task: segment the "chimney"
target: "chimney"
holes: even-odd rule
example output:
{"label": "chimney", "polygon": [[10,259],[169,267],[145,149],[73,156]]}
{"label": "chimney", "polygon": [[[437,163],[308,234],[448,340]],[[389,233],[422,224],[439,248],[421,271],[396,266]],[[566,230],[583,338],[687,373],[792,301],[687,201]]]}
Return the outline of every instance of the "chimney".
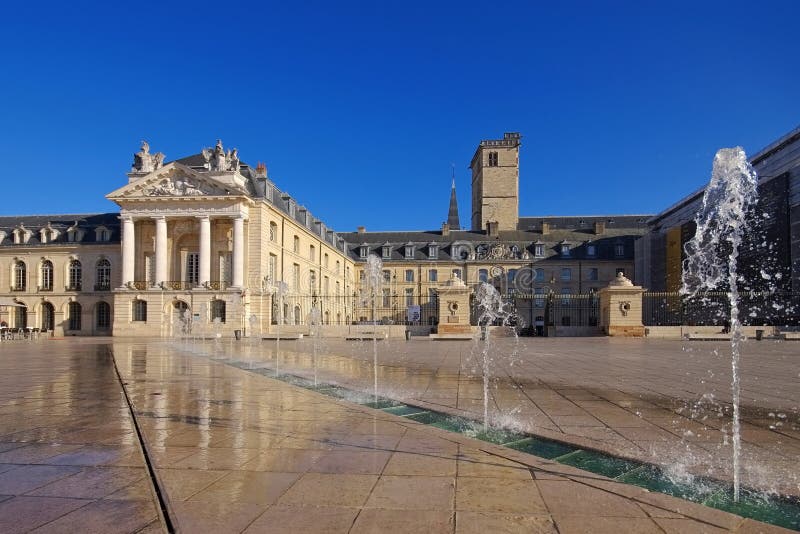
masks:
{"label": "chimney", "polygon": [[257,162],[256,173],[256,177],[259,178],[266,178],[267,176],[267,169],[265,164],[261,162]]}
{"label": "chimney", "polygon": [[446,222],[445,221],[442,225],[441,230],[442,236],[449,236],[450,234],[450,225]]}
{"label": "chimney", "polygon": [[597,235],[601,235],[605,233],[605,222],[603,221],[596,221],[594,224],[595,230],[595,234]]}
{"label": "chimney", "polygon": [[549,235],[550,233],[550,223],[542,221],[541,230],[542,235]]}
{"label": "chimney", "polygon": [[366,229],[365,226],[359,226],[358,225],[357,230],[359,234],[364,234],[366,233]]}
{"label": "chimney", "polygon": [[499,223],[496,221],[491,221],[487,222],[487,232],[489,237],[497,237],[499,233]]}

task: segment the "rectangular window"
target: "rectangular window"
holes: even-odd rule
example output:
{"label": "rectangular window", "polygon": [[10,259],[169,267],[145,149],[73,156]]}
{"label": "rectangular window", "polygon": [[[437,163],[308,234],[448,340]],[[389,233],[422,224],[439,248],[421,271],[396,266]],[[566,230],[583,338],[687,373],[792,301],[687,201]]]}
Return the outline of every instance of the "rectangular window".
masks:
{"label": "rectangular window", "polygon": [[587,245],[587,256],[592,257],[596,256],[596,245]]}
{"label": "rectangular window", "polygon": [[563,287],[561,291],[562,297],[562,305],[568,305],[570,302],[569,295],[571,295],[571,289],[567,287]]}
{"label": "rectangular window", "polygon": [[145,281],[148,286],[155,284],[155,265],[154,258],[152,254],[145,254],[144,261],[145,259],[145,274],[144,272]]}
{"label": "rectangular window", "polygon": [[325,276],[323,280],[323,294],[325,295],[329,295],[329,277]]}
{"label": "rectangular window", "polygon": [[389,259],[391,250],[389,246],[383,246],[382,249],[382,258],[385,259]]}
{"label": "rectangular window", "polygon": [[434,245],[430,245],[429,248],[429,256],[432,260],[438,258],[438,246]]}
{"label": "rectangular window", "polygon": [[367,258],[368,252],[368,247],[364,246],[361,246],[359,251],[360,257],[361,258]]}
{"label": "rectangular window", "polygon": [[329,268],[329,256],[326,252],[323,257],[324,258],[323,263],[323,264],[326,269]]}
{"label": "rectangular window", "polygon": [[545,278],[545,274],[544,269],[535,269],[535,281],[538,282],[544,282]]}
{"label": "rectangular window", "polygon": [[406,304],[407,306],[414,305],[414,300],[413,289],[409,288],[405,288],[405,298]]}
{"label": "rectangular window", "polygon": [[300,265],[298,264],[293,264],[293,286],[296,291],[300,288]]}
{"label": "rectangular window", "polygon": [[455,278],[462,279],[461,274],[461,269],[453,269],[452,272],[452,278],[455,279]]}
{"label": "rectangular window", "polygon": [[406,269],[408,270],[405,270],[405,281],[408,282],[413,282],[414,280],[414,271],[410,269]]}
{"label": "rectangular window", "polygon": [[534,306],[538,308],[543,308],[545,305],[545,299],[544,288],[538,287],[534,291]]}
{"label": "rectangular window", "polygon": [[406,246],[405,249],[405,258],[408,259],[413,259],[414,255],[414,251],[413,246]]}
{"label": "rectangular window", "polygon": [[295,235],[293,239],[293,252],[295,253],[299,253],[300,247],[300,241],[299,237]]}
{"label": "rectangular window", "polygon": [[615,247],[615,255],[618,256],[624,256],[625,252],[625,248],[624,244],[616,244]]}
{"label": "rectangular window", "polygon": [[571,253],[571,248],[570,244],[561,244],[561,255],[565,257],[569,257]]}
{"label": "rectangular window", "polygon": [[147,322],[147,302],[143,300],[133,300],[133,321],[140,322]]}
{"label": "rectangular window", "polygon": [[545,248],[544,244],[535,244],[534,249],[534,256],[537,257],[544,257],[545,253]]}
{"label": "rectangular window", "polygon": [[309,248],[309,257],[311,261],[315,261],[316,259],[315,245],[310,245]]}
{"label": "rectangular window", "polygon": [[310,270],[309,273],[309,289],[313,294],[316,290],[317,282],[316,274],[316,271],[314,270]]}
{"label": "rectangular window", "polygon": [[587,273],[587,280],[593,281],[597,281],[598,279],[598,268],[590,268]]}
{"label": "rectangular window", "polygon": [[391,306],[390,297],[390,290],[388,289],[383,289],[382,292],[382,306],[387,308]]}
{"label": "rectangular window", "polygon": [[231,283],[232,263],[232,258],[231,253],[225,252],[220,254],[219,259],[219,281],[229,284]]}
{"label": "rectangular window", "polygon": [[269,261],[268,274],[270,283],[274,285],[277,281],[276,277],[277,269],[277,256],[273,254],[269,254]]}
{"label": "rectangular window", "polygon": [[561,271],[561,280],[564,281],[570,281],[571,279],[571,268],[562,268]]}
{"label": "rectangular window", "polygon": [[186,275],[186,280],[189,284],[193,285],[197,285],[199,282],[199,253],[195,252],[191,252],[187,254]]}
{"label": "rectangular window", "polygon": [[429,281],[432,282],[437,282],[438,280],[438,271],[434,269],[430,269],[432,270],[429,270]]}

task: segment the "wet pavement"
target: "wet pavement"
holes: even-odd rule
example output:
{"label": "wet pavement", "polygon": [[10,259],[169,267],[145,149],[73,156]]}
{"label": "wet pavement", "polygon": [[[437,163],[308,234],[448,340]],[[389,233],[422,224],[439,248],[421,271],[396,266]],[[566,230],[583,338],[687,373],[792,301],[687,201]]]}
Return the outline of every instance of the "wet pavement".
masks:
{"label": "wet pavement", "polygon": [[[160,487],[172,525],[181,532],[766,532],[780,529],[727,513],[616,482],[603,477],[302,389],[209,358],[250,358],[255,366],[275,358],[260,345],[208,344],[193,353],[179,343],[76,339],[0,344],[0,532],[48,531],[140,532],[165,530],[153,489]],[[475,384],[466,371],[451,371],[448,361],[469,359],[457,345],[414,343],[408,359],[382,370],[382,381],[427,394],[424,401],[455,396],[454,409],[475,411]],[[358,382],[365,373],[360,346],[350,350],[354,357],[328,356],[331,369]],[[154,469],[154,479],[148,474],[124,394],[107,349],[111,348]],[[308,358],[287,348],[281,362],[289,367]],[[500,388],[495,394],[495,409],[507,401]],[[342,342],[328,344],[327,353],[347,349]],[[439,355],[435,366],[426,359]]]}
{"label": "wet pavement", "polygon": [[[493,338],[489,418],[498,424],[622,457],[668,466],[676,476],[701,475],[732,481],[729,345],[725,343],[607,338]],[[800,342],[749,341],[742,345],[742,484],[768,491],[800,497]],[[413,339],[409,341],[379,341],[379,389],[385,396],[424,408],[483,420],[483,388],[481,376],[481,346],[469,341],[432,341]],[[323,339],[315,363],[310,339],[281,343],[280,371],[312,377],[315,367],[319,379],[362,391],[372,391],[372,344]],[[220,357],[239,357],[256,365],[275,366],[274,341],[255,346],[222,344],[215,349]]]}

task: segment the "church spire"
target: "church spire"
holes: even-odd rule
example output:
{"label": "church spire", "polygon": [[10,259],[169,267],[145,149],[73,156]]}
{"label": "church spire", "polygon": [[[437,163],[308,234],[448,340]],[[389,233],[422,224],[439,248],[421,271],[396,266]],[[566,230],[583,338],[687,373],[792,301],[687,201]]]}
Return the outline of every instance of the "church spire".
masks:
{"label": "church spire", "polygon": [[452,181],[451,192],[447,222],[451,230],[459,230],[460,226],[455,185],[455,167],[453,164],[452,169]]}

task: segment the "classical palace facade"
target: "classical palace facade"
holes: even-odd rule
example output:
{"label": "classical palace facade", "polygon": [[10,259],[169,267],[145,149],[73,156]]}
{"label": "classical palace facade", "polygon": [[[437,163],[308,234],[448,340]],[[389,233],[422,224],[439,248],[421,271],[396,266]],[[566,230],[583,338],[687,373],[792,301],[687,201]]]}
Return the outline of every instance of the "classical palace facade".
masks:
{"label": "classical palace facade", "polygon": [[[135,157],[126,183],[106,196],[120,207],[118,213],[0,217],[0,323],[9,327],[45,330],[55,335],[171,336],[191,332],[231,335],[238,329],[253,336],[272,332],[278,324],[302,329],[315,309],[322,324],[343,327],[364,323],[413,324],[422,329],[435,327],[439,319],[437,300],[441,288],[457,277],[471,287],[488,281],[517,306],[519,325],[595,328],[597,305],[569,307],[580,296],[590,299],[621,272],[646,287],[671,291],[680,275],[680,244],[689,237],[691,213],[701,191],[659,215],[557,216],[519,216],[519,169],[521,136],[507,132],[501,139],[481,140],[470,162],[472,195],[469,229],[461,229],[454,182],[446,221],[437,229],[406,232],[370,232],[361,226],[356,232],[337,233],[273,183],[264,164],[253,167],[240,161],[236,149],[226,151],[220,141],[198,154],[168,162],[145,143]],[[795,286],[798,278],[797,185],[800,137],[796,130],[758,154],[753,160],[762,177],[763,209],[773,214],[766,237],[777,245],[786,286]],[[360,290],[369,256],[382,259],[382,288],[368,304]]]}

